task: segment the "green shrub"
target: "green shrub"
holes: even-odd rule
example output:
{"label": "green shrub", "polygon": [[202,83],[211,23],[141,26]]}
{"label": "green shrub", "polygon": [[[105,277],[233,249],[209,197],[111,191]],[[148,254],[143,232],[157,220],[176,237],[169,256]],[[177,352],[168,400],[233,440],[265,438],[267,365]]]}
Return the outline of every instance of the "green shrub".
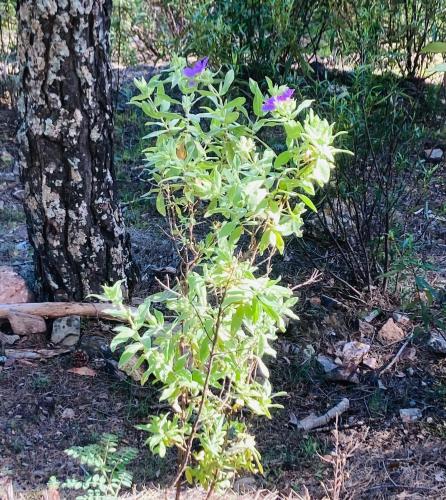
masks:
{"label": "green shrub", "polygon": [[[420,98],[412,98],[406,90],[402,81],[392,75],[377,76],[366,66],[353,71],[347,85],[343,86],[325,81],[302,90],[307,95],[314,96],[320,105],[318,111],[331,121],[335,121],[340,129],[349,132],[340,139],[340,146],[353,152],[353,156],[343,156],[335,172],[333,180],[318,201],[320,208],[311,227],[316,245],[311,246],[309,238],[298,243],[316,263],[322,253],[328,252],[330,264],[327,271],[343,279],[358,290],[382,284],[386,289],[388,279],[385,275],[390,271],[393,260],[398,258],[395,252],[395,238],[403,233],[411,213],[404,210],[404,201],[410,196],[415,207],[424,202],[429,191],[429,182],[424,186],[418,179],[423,166],[423,160],[418,153],[423,150],[426,133],[423,123],[427,105],[421,103]],[[419,183],[419,189],[414,193],[412,187]]]}
{"label": "green shrub", "polygon": [[[167,218],[173,243],[181,261],[178,280],[170,286],[163,285],[164,291],[150,297],[135,311],[123,305],[120,283],[104,288],[102,299],[113,301],[113,314],[126,320],[127,326],[119,326],[111,347],[126,344],[119,363],[124,364],[133,358],[136,367],[144,367],[143,385],[149,380],[161,388],[160,400],[170,404],[170,412],[152,417],[140,427],[150,433],[148,444],[153,452],[163,457],[170,446],[178,449],[180,463],[175,481],[178,488],[184,473],[188,482],[198,482],[209,490],[226,488],[238,471],[261,472],[260,455],[245,420],[249,414],[271,418],[271,410],[279,406],[268,379],[269,373],[263,357],[276,355],[273,345],[277,330],[284,330],[286,317],[295,318],[292,308],[296,301],[291,290],[270,277],[270,260],[276,252],[283,253],[285,236],[302,234],[302,216],[307,207],[315,209],[310,197],[317,187],[328,183],[335,156],[333,127],[309,110],[311,101],[295,102],[291,89],[268,82],[269,96],[264,96],[254,80],[248,82],[253,95],[254,119],[247,113],[245,97],[227,98],[235,74],[229,70],[221,80],[206,67],[207,60],[200,60],[191,68],[185,69],[186,59],[174,58],[171,69],[165,75],[135,82],[140,93],[131,100],[149,117],[152,130],[147,136],[154,144],[146,149],[148,168],[155,185],[152,191],[159,212]],[[286,138],[286,149],[278,154],[257,135],[264,128],[282,130]],[[177,100],[168,95],[167,87],[178,87],[181,95]],[[305,111],[305,119],[297,119]]]}
{"label": "green shrub", "polygon": [[134,65],[138,63],[149,63],[168,58],[180,40],[184,37],[185,19],[185,9],[198,2],[195,0],[187,0],[180,2],[173,0],[114,0],[111,28],[111,36],[113,52],[113,59],[121,64],[128,65]]}
{"label": "green shrub", "polygon": [[400,1],[388,0],[383,1],[357,0],[330,1],[330,10],[333,14],[327,33],[330,33],[332,49],[341,54],[341,58],[350,58],[354,64],[371,64],[380,70],[395,69],[403,76],[411,78],[422,75],[428,60],[422,50],[428,41],[442,39],[446,34],[446,3],[442,0],[404,0]]}
{"label": "green shrub", "polygon": [[234,67],[236,73],[251,76],[255,78],[262,78],[266,75],[282,76],[290,73],[293,65],[300,64],[305,70],[307,58],[317,53],[324,26],[324,11],[325,1],[267,0],[207,0],[193,3],[186,16],[187,29],[182,48],[185,54],[208,54],[214,64]]}

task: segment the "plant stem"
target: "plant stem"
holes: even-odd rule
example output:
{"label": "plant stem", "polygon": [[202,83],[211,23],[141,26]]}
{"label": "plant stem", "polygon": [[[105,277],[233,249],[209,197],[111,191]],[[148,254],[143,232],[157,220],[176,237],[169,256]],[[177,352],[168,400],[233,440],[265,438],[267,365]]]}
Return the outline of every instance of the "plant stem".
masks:
{"label": "plant stem", "polygon": [[212,370],[213,362],[215,355],[215,351],[221,325],[223,309],[223,304],[229,284],[229,279],[221,297],[216,322],[214,336],[210,353],[209,362],[202,394],[196,418],[191,431],[181,466],[173,483],[176,487],[176,500],[179,500],[180,496],[180,482],[189,460],[193,443],[200,421],[201,414],[206,400],[209,386],[210,377]]}

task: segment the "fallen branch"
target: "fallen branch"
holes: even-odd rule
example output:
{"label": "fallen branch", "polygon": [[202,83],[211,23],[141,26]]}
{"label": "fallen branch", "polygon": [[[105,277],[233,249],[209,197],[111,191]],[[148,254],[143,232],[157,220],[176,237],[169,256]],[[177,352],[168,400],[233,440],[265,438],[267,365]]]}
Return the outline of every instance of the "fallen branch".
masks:
{"label": "fallen branch", "polygon": [[17,360],[24,359],[33,359],[35,360],[52,358],[61,355],[66,354],[73,351],[70,349],[37,349],[33,350],[27,349],[5,349],[5,354],[8,359],[13,359]]}
{"label": "fallen branch", "polygon": [[[0,319],[8,319],[10,315],[18,313],[41,317],[47,319],[54,319],[67,316],[75,316],[99,318],[116,321],[123,321],[123,319],[117,318],[108,313],[113,308],[112,304],[106,303],[87,303],[65,302],[44,302],[42,303],[28,303],[6,304],[0,304]],[[131,311],[137,311],[132,306]]]}
{"label": "fallen branch", "polygon": [[349,399],[345,398],[323,415],[318,417],[317,415],[311,414],[307,417],[297,422],[297,428],[306,431],[319,427],[326,425],[329,421],[335,418],[349,409]]}
{"label": "fallen branch", "polygon": [[384,373],[390,370],[391,367],[400,359],[401,355],[411,340],[412,340],[414,331],[413,333],[413,330],[410,335],[409,335],[404,343],[398,351],[394,358],[391,361],[388,365],[387,365],[380,371],[379,376],[380,376]]}

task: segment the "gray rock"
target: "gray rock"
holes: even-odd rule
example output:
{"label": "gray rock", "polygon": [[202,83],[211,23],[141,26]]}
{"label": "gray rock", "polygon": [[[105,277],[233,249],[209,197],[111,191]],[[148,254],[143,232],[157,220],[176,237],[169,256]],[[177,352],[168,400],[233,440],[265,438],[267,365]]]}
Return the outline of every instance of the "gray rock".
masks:
{"label": "gray rock", "polygon": [[15,249],[19,251],[24,251],[28,250],[29,247],[30,249],[30,243],[29,245],[28,241],[24,241],[20,242],[15,245]]}
{"label": "gray rock", "polygon": [[10,172],[0,172],[0,181],[3,182],[15,182],[16,180],[16,176],[14,173]]}
{"label": "gray rock", "polygon": [[67,316],[54,320],[53,325],[51,337],[51,342],[63,346],[70,347],[75,345],[78,343],[80,335],[80,316]]}
{"label": "gray rock", "polygon": [[439,354],[446,354],[446,334],[438,330],[432,330],[430,333],[430,337],[427,343],[430,348],[435,352]]}
{"label": "gray rock", "polygon": [[323,355],[319,354],[316,359],[320,366],[321,366],[325,373],[328,373],[332,371],[337,368],[338,368],[338,366],[330,357]]}
{"label": "gray rock", "polygon": [[367,353],[368,353],[371,345],[356,341],[346,342],[343,347],[342,354],[342,358],[345,363],[354,363],[359,364]]}
{"label": "gray rock", "polygon": [[399,323],[404,326],[406,326],[410,325],[410,318],[407,316],[403,314],[398,312],[394,312],[392,315],[393,318],[395,322]]}
{"label": "gray rock", "polygon": [[426,159],[431,161],[434,162],[440,162],[443,157],[443,150],[439,148],[430,148],[432,149],[428,149],[424,150],[425,155]]}
{"label": "gray rock", "polygon": [[404,424],[405,423],[412,423],[416,421],[422,417],[422,412],[420,409],[416,408],[410,408],[408,409],[400,409],[399,414],[400,412],[400,417]]}

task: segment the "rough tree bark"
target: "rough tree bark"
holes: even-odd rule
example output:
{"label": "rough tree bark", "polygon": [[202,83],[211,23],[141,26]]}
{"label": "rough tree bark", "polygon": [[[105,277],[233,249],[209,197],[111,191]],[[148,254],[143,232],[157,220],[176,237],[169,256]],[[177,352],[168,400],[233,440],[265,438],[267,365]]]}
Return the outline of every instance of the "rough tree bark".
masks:
{"label": "rough tree bark", "polygon": [[21,88],[18,106],[21,122],[18,133],[20,172],[25,191],[24,205],[30,241],[34,249],[37,278],[40,285],[41,298],[47,300],[83,300],[89,292],[97,292],[102,284],[122,279],[131,287],[134,271],[130,257],[130,247],[114,192],[112,95],[109,53],[109,32],[112,0],[18,0],[19,37],[18,42]]}

